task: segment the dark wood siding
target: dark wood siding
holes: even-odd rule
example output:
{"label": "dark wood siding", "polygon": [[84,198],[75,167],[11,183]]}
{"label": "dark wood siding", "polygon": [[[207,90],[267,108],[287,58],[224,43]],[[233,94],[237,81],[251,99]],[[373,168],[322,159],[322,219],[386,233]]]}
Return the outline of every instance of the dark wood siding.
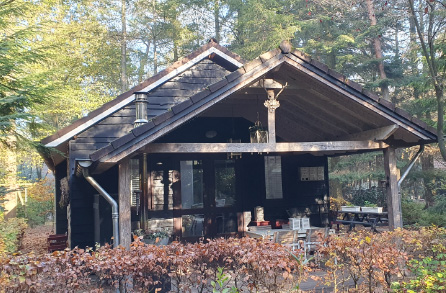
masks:
{"label": "dark wood siding", "polygon": [[324,166],[325,170],[327,169],[327,158],[324,156],[300,155],[281,155],[283,199],[266,199],[265,190],[265,178],[264,155],[245,155],[241,158],[243,171],[239,175],[241,176],[242,188],[243,210],[253,212],[255,206],[263,206],[265,211],[265,219],[273,221],[277,219],[288,219],[287,209],[296,209],[303,212],[306,210],[310,215],[311,224],[315,226],[325,225],[328,215],[328,206],[323,204],[324,200],[328,201],[328,179],[325,173],[325,181],[300,181],[299,172],[299,167],[309,167]]}
{"label": "dark wood siding", "polygon": [[94,190],[83,177],[77,177],[73,174],[70,179],[70,232],[69,234],[71,242],[71,248],[77,246],[81,247],[92,246],[94,245],[94,229],[93,206],[93,198]]}
{"label": "dark wood siding", "polygon": [[[173,106],[181,102],[230,73],[230,71],[208,59],[205,59],[189,69],[149,93],[148,98],[148,120],[167,111]],[[83,157],[88,154],[105,146],[112,141],[128,133],[133,127],[133,123],[135,119],[135,105],[132,103],[118,111],[76,136],[76,139],[73,143],[72,150],[77,152]]]}
{"label": "dark wood siding", "polygon": [[67,211],[67,207],[61,207],[59,203],[61,198],[61,187],[60,180],[67,176],[67,162],[65,159],[63,162],[56,166],[55,171],[55,218],[56,224],[55,222],[56,229],[55,234],[65,234],[68,228]]}
{"label": "dark wood siding", "polygon": [[[93,208],[94,196],[96,192],[84,178],[75,176],[75,159],[88,159],[90,154],[131,131],[135,117],[135,104],[129,104],[78,135],[69,144],[68,172],[70,180],[70,224],[71,246],[78,246],[82,247],[94,245],[94,212]],[[151,92],[148,98],[148,120],[167,111],[174,105],[183,101],[202,89],[224,77],[229,71],[210,60],[205,59],[186,71]],[[111,236],[111,212],[107,203],[101,197],[100,201],[101,233],[100,237],[101,242],[108,241]],[[94,176],[103,188],[112,195],[118,193],[118,177],[116,168],[112,168],[103,174]]]}
{"label": "dark wood siding", "polygon": [[[70,181],[70,225],[71,247],[80,246],[78,247],[94,246],[94,211],[93,207],[94,199],[94,194],[99,193],[82,177],[77,177],[72,174]],[[112,235],[111,209],[109,204],[101,196],[99,204],[100,208],[101,233],[100,235],[101,245],[105,242],[109,242]],[[118,178],[117,165],[104,173],[99,175],[93,175],[94,179],[117,201],[118,183]]]}

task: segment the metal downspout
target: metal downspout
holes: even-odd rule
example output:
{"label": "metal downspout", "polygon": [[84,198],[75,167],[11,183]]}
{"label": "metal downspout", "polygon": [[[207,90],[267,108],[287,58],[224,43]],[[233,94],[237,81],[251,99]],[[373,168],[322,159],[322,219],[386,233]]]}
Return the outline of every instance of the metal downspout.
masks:
{"label": "metal downspout", "polygon": [[420,149],[419,150],[408,166],[407,168],[401,177],[398,181],[398,192],[400,192],[400,188],[401,184],[407,176],[410,171],[414,165],[416,161],[421,155],[424,150],[424,145],[420,145]]}
{"label": "metal downspout", "polygon": [[88,167],[91,165],[91,161],[83,161],[78,163],[82,168],[82,173],[84,177],[92,186],[94,188],[105,198],[112,208],[112,213],[113,235],[113,246],[114,248],[118,247],[120,243],[119,232],[119,216],[118,205],[116,201],[96,182],[94,178],[89,175]]}

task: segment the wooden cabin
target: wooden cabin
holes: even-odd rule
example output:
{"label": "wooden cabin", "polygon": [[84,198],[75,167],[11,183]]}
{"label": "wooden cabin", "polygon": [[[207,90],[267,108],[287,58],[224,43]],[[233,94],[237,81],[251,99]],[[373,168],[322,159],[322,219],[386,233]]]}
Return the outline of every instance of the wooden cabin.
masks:
{"label": "wooden cabin", "polygon": [[[92,246],[96,242],[110,242],[114,223],[119,231],[120,244],[128,246],[134,229],[162,227],[170,229],[175,239],[194,240],[199,238],[242,234],[249,219],[242,216],[245,211],[253,213],[256,206],[264,207],[265,220],[287,219],[290,213],[309,215],[312,226],[323,226],[328,223],[329,191],[327,165],[328,157],[380,150],[384,152],[390,227],[402,227],[400,200],[398,193],[395,149],[430,143],[437,141],[435,129],[384,100],[303,53],[293,50],[285,41],[280,47],[246,63],[240,57],[211,40],[198,50],[65,128],[42,141],[45,146],[58,150],[44,155],[47,163],[54,171],[56,179],[56,233],[68,233],[71,246]],[[117,202],[117,210],[112,221],[112,208],[105,199],[104,192]]]}

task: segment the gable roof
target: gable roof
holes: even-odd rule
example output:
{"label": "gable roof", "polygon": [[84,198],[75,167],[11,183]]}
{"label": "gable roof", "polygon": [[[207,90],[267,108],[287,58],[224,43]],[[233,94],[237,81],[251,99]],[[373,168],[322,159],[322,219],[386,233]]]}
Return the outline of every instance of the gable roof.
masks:
{"label": "gable roof", "polygon": [[390,121],[396,125],[414,134],[424,143],[429,143],[437,140],[436,130],[417,118],[410,116],[408,112],[396,107],[391,103],[364,89],[361,85],[330,69],[325,65],[303,53],[296,50],[292,51],[282,47],[282,50],[276,49],[261,55],[257,58],[232,73],[181,103],[176,105],[169,111],[157,116],[151,121],[135,129],[104,147],[92,153],[90,159],[97,162],[115,163],[132,153],[196,116],[230,95],[254,82],[269,72],[285,64],[310,76],[315,79],[325,82],[329,87]]}
{"label": "gable roof", "polygon": [[94,125],[105,118],[134,101],[135,97],[134,93],[142,91],[148,92],[158,87],[167,81],[187,70],[205,58],[209,56],[220,58],[222,62],[226,63],[230,66],[237,68],[243,65],[244,61],[237,55],[231,52],[211,39],[210,42],[203,46],[186,57],[176,62],[167,68],[155,75],[147,79],[130,90],[120,95],[112,101],[106,103],[99,108],[91,112],[86,116],[77,120],[68,126],[58,131],[54,134],[43,139],[41,142],[45,147],[57,147],[83,131]]}

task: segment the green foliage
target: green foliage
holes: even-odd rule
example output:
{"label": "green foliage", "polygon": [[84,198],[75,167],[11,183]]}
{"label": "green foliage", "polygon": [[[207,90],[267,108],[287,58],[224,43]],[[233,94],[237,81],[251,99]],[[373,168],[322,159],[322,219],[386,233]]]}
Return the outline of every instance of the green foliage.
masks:
{"label": "green foliage", "polygon": [[[21,217],[26,219],[28,224],[32,227],[44,224],[48,213],[53,212],[54,206],[54,186],[54,182],[48,179],[44,179],[33,183],[32,185],[28,185],[27,190],[27,202],[26,202],[19,202],[17,209],[17,216]],[[24,193],[22,190],[22,196]],[[22,198],[23,201],[26,199]]]}
{"label": "green foliage", "polygon": [[365,189],[353,190],[352,193],[351,202],[353,205],[362,206],[375,206],[386,207],[387,205],[386,197],[384,193],[382,188],[373,187],[369,189]]}
{"label": "green foliage", "polygon": [[216,281],[211,281],[212,288],[212,292],[215,293],[235,293],[239,292],[237,288],[233,286],[228,288],[229,276],[224,273],[224,268],[222,267],[218,267],[217,270]]}
{"label": "green foliage", "polygon": [[421,222],[422,215],[425,211],[424,210],[424,206],[426,206],[422,203],[415,202],[409,199],[403,197],[402,202],[402,213],[403,221],[404,225],[413,225]]}
{"label": "green foliage", "polygon": [[20,242],[27,225],[24,219],[14,218],[6,220],[0,219],[0,257],[6,253],[14,253],[18,251],[20,244]]}
{"label": "green foliage", "polygon": [[49,212],[53,212],[54,204],[53,200],[39,201],[29,197],[27,204],[26,205],[19,204],[17,208],[17,217],[26,219],[27,223],[32,227],[45,224],[46,216]]}
{"label": "green foliage", "polygon": [[407,199],[402,199],[402,207],[403,223],[406,225],[431,226],[431,225],[442,226],[446,226],[446,213],[444,208],[445,202],[444,196],[441,196],[432,207],[426,208],[424,203],[420,203]]}
{"label": "green foliage", "polygon": [[420,260],[412,260],[409,266],[411,270],[415,275],[415,279],[405,282],[400,283],[396,282],[392,284],[392,289],[395,289],[395,292],[407,292],[411,293],[422,292],[430,293],[437,292],[444,292],[446,289],[446,254],[442,253],[434,257],[427,257]]}
{"label": "green foliage", "polygon": [[282,40],[288,40],[292,39],[295,33],[300,29],[295,4],[300,7],[302,3],[293,3],[288,1],[278,0],[250,0],[246,1],[234,0],[229,1],[230,10],[237,16],[233,26],[234,40],[230,46],[232,50],[248,60],[255,58],[264,52],[278,47]]}
{"label": "green foliage", "polygon": [[[18,0],[16,1],[5,1],[0,3],[0,30],[2,33],[0,36],[0,142],[5,142],[6,137],[14,134],[20,137],[17,131],[17,126],[22,127],[26,125],[30,118],[28,110],[33,105],[43,103],[47,98],[48,92],[51,88],[51,83],[44,72],[30,72],[30,68],[37,65],[46,57],[45,48],[39,40],[37,31],[41,28],[37,25],[29,25],[27,21],[29,10],[33,10],[39,4],[34,2]],[[33,42],[33,46],[30,48],[31,42]],[[20,119],[20,125],[16,122]]]}

